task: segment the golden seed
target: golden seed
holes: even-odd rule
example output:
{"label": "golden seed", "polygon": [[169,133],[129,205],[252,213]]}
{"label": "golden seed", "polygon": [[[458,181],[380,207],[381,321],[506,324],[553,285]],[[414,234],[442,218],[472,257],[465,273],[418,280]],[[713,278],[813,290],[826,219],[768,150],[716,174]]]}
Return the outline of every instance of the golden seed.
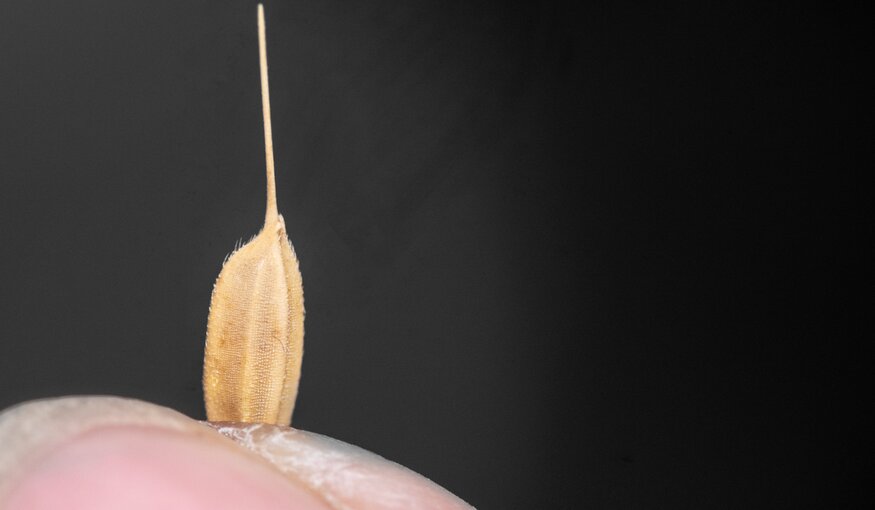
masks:
{"label": "golden seed", "polygon": [[216,281],[211,300],[206,339],[203,381],[207,420],[214,421],[256,422],[281,425],[290,424],[298,387],[303,350],[304,314],[302,281],[297,259],[287,236],[283,219],[277,212],[263,8],[258,4],[258,31],[267,174],[267,205],[264,226],[256,237],[232,253],[225,263]]}

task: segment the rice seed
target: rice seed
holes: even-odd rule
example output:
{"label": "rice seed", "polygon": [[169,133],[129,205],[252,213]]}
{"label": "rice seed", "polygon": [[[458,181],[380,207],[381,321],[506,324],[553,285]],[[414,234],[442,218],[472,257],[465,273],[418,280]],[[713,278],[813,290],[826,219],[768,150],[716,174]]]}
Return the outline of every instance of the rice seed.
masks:
{"label": "rice seed", "polygon": [[258,4],[258,32],[267,175],[267,203],[264,226],[257,236],[233,252],[224,264],[213,289],[207,328],[204,364],[203,385],[207,417],[211,421],[255,422],[282,425],[290,424],[298,387],[303,350],[303,330],[304,314],[302,280],[296,256],[287,236],[284,221],[277,209],[267,67],[263,6]]}

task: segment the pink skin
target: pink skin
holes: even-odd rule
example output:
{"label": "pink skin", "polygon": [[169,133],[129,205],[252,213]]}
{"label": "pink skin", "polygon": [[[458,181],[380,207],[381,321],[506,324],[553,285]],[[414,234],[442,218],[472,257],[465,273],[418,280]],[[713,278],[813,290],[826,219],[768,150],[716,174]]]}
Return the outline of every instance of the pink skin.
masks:
{"label": "pink skin", "polygon": [[252,424],[203,424],[166,408],[135,400],[112,397],[69,397],[25,403],[0,413],[0,481],[0,508],[5,510],[80,509],[98,510],[122,508],[133,510],[161,508],[166,510],[281,509],[318,510],[471,510],[471,506],[424,477],[362,449],[320,435],[284,427]]}
{"label": "pink skin", "polygon": [[130,510],[162,509],[169,510],[218,510],[247,508],[254,510],[286,508],[308,510],[329,510],[327,504],[312,492],[288,481],[279,473],[264,464],[178,433],[155,429],[111,428],[88,433],[60,447],[32,469],[11,493],[5,507],[9,510],[78,509],[106,510],[122,508]]}

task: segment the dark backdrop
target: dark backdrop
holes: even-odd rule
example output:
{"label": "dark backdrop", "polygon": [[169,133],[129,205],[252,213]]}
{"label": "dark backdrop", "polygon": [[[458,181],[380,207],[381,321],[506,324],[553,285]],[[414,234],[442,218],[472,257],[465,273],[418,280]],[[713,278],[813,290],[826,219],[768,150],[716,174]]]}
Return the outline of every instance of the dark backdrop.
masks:
{"label": "dark backdrop", "polygon": [[[299,1],[266,4],[279,204],[301,262],[307,306],[306,357],[294,425],[360,445],[422,472],[480,508],[711,508],[794,507],[827,503],[825,473],[845,473],[853,446],[838,424],[842,382],[855,373],[837,353],[854,352],[848,259],[859,248],[838,233],[855,215],[845,146],[854,140],[840,129],[860,115],[843,102],[856,80],[842,68],[859,33],[842,27],[845,13],[788,6],[689,5],[641,8],[421,1]],[[38,397],[86,392],[145,398],[203,419],[200,379],[204,333],[212,283],[235,241],[256,234],[264,215],[263,156],[254,1],[44,1],[0,2],[0,407]]]}

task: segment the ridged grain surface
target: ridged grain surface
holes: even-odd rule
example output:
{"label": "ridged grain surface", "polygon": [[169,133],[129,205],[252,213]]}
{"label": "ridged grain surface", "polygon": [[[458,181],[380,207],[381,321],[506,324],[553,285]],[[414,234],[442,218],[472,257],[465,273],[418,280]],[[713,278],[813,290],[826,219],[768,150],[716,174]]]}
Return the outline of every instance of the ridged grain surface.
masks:
{"label": "ridged grain surface", "polygon": [[215,284],[211,300],[206,342],[203,381],[207,418],[211,421],[252,422],[289,425],[297,393],[303,352],[304,312],[302,281],[297,259],[289,242],[282,217],[278,216],[272,226],[267,226],[251,241],[233,253],[226,262]]}

